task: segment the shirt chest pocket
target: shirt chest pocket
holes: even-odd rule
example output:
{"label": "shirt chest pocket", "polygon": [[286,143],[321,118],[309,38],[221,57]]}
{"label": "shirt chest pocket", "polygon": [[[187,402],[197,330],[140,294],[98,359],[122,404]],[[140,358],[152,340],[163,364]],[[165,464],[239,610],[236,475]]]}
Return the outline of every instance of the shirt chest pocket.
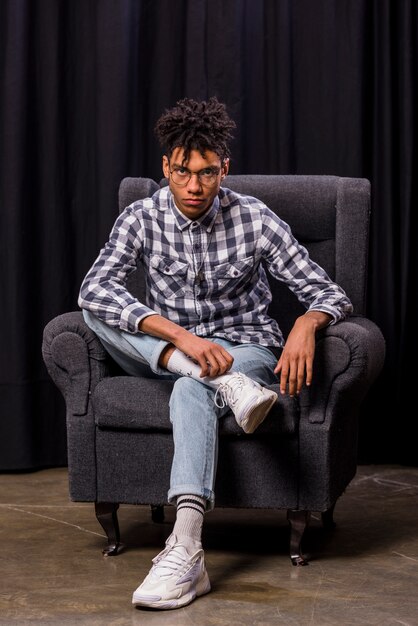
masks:
{"label": "shirt chest pocket", "polygon": [[254,260],[253,256],[218,265],[213,274],[215,284],[217,289],[223,290],[227,293],[238,289],[246,284],[248,279],[252,274],[252,269],[254,265]]}
{"label": "shirt chest pocket", "polygon": [[189,291],[187,284],[188,263],[182,261],[166,258],[160,255],[153,255],[149,258],[149,274],[151,281],[151,289],[161,294],[167,299],[185,296]]}

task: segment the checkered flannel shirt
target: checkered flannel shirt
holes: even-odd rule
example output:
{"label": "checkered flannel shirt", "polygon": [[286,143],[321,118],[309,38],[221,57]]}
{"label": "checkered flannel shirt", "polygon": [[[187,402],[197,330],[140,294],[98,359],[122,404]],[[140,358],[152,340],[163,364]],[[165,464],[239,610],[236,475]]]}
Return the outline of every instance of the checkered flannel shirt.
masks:
{"label": "checkered flannel shirt", "polygon": [[[352,306],[344,291],[330,279],[323,269],[310,259],[307,250],[294,238],[288,225],[258,199],[221,188],[212,206],[204,216],[195,221],[188,219],[178,210],[168,187],[163,187],[151,197],[132,203],[117,218],[108,241],[87,274],[80,289],[79,306],[90,311],[109,325],[131,333],[138,333],[138,323],[148,315],[159,314],[202,337],[215,336],[242,343],[252,342],[264,345],[281,347],[284,342],[280,327],[268,314],[271,293],[262,261],[272,276],[286,284],[307,309],[326,312],[332,316],[332,323],[341,320],[352,311]],[[146,302],[140,302],[125,287],[127,276],[137,269],[138,264],[144,266],[146,285]]]}

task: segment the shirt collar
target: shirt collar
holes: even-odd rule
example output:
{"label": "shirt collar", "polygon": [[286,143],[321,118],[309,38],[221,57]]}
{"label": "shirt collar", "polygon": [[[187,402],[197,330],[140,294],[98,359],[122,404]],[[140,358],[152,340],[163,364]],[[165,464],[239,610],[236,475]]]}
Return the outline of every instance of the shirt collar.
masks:
{"label": "shirt collar", "polygon": [[210,208],[199,219],[193,220],[186,217],[177,207],[175,203],[173,194],[170,191],[169,198],[169,205],[173,213],[178,228],[183,231],[189,227],[194,223],[198,224],[208,232],[212,230],[215,221],[219,211],[220,205],[219,197],[216,196]]}

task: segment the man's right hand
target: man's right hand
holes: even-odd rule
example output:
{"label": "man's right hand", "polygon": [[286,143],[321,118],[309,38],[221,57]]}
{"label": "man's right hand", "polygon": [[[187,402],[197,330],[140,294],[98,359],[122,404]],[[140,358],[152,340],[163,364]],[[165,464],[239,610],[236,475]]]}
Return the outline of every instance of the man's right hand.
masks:
{"label": "man's right hand", "polygon": [[160,365],[165,366],[174,348],[178,349],[198,364],[201,368],[200,377],[208,376],[213,377],[224,374],[231,368],[233,361],[232,355],[220,345],[204,338],[197,336],[167,319],[159,315],[151,315],[140,321],[139,330],[147,334],[169,341],[174,347],[168,346],[166,350],[162,353],[160,360]]}

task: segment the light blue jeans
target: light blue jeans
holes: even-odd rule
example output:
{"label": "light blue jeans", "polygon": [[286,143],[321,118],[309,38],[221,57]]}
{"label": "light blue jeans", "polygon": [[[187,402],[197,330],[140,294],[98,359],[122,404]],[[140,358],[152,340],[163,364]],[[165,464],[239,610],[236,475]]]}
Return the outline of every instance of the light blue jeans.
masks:
{"label": "light blue jeans", "polygon": [[[100,339],[104,347],[116,362],[130,375],[137,376],[170,379],[174,381],[173,389],[170,400],[170,419],[173,427],[174,449],[168,497],[168,502],[173,503],[179,495],[193,494],[207,499],[207,509],[213,508],[215,500],[214,488],[216,473],[218,446],[218,421],[230,408],[218,408],[213,400],[217,390],[189,377],[180,377],[160,367],[158,363],[162,351],[167,346],[167,342],[143,333],[131,334],[111,327],[101,321],[94,315],[84,310],[83,315],[87,324]],[[231,371],[240,371],[263,385],[273,384],[278,381],[273,371],[277,360],[269,348],[255,344],[240,344],[214,337],[213,341],[223,346],[235,358]]]}

